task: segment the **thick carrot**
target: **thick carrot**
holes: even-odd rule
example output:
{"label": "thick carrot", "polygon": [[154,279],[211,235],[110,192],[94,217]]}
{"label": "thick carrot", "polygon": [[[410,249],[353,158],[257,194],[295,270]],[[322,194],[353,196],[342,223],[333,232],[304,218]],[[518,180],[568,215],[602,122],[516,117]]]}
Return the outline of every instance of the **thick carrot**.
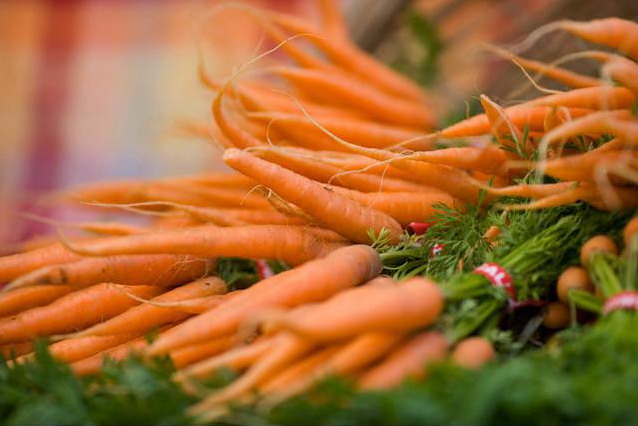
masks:
{"label": "thick carrot", "polygon": [[69,286],[37,286],[39,287],[25,288],[0,294],[0,317],[4,317],[10,315],[36,307],[48,304],[74,290]]}
{"label": "thick carrot", "polygon": [[438,190],[432,190],[432,192],[390,192],[364,193],[337,187],[328,187],[333,191],[348,196],[364,206],[368,206],[385,213],[392,217],[404,227],[413,222],[422,222],[426,221],[438,212],[436,205],[443,204],[449,207],[464,208],[463,203],[450,195]]}
{"label": "thick carrot", "polygon": [[318,70],[298,69],[287,67],[273,67],[272,71],[289,82],[298,90],[316,101],[343,104],[364,112],[371,117],[386,123],[423,129],[428,129],[434,127],[435,119],[430,110],[422,104],[412,101],[401,100],[377,91],[364,83],[335,73],[328,73]]}
{"label": "thick carrot", "polygon": [[180,347],[229,334],[237,331],[241,324],[257,311],[263,309],[292,307],[324,300],[342,290],[372,279],[379,274],[381,266],[378,254],[368,246],[356,245],[338,249],[323,258],[310,261],[298,267],[263,280],[247,289],[241,294],[213,310],[190,319],[161,336],[147,351],[152,355],[166,352]]}
{"label": "thick carrot", "polygon": [[7,289],[17,288],[35,285],[65,285],[74,288],[83,288],[97,283],[108,282],[129,285],[153,285],[162,287],[182,284],[202,276],[213,267],[212,262],[192,257],[166,254],[155,254],[153,255],[132,255],[112,256],[96,258],[87,258],[61,265],[53,265],[38,269],[13,281],[8,285]]}
{"label": "thick carrot", "polygon": [[490,341],[482,337],[470,337],[460,342],[453,351],[451,358],[454,363],[464,368],[471,369],[478,369],[488,362],[495,358],[495,351]]}
{"label": "thick carrot", "polygon": [[618,184],[625,184],[630,183],[626,179],[619,177],[615,174],[616,168],[613,166],[621,164],[631,164],[632,161],[638,161],[638,152],[624,151],[626,150],[603,151],[593,150],[586,153],[557,158],[543,162],[538,162],[535,166],[539,169],[546,175],[554,177],[564,181],[584,181],[595,182],[600,176],[598,173],[607,169],[604,174],[611,183]]}
{"label": "thick carrot", "polygon": [[369,231],[373,230],[377,236],[384,228],[389,231],[390,241],[397,243],[402,231],[401,226],[393,219],[385,214],[373,209],[362,206],[353,200],[338,194],[329,192],[318,183],[272,163],[263,160],[237,149],[230,149],[225,151],[223,158],[228,165],[271,189],[284,199],[294,204],[327,227],[355,242],[364,243],[370,243]]}
{"label": "thick carrot", "polygon": [[18,342],[40,337],[69,332],[93,325],[103,320],[117,315],[131,307],[140,303],[126,296],[120,289],[124,289],[139,297],[151,297],[161,292],[161,288],[153,286],[120,286],[113,284],[103,283],[67,295],[46,306],[38,307],[22,312],[16,316],[0,320],[0,344]]}
{"label": "thick carrot", "polygon": [[402,332],[415,328],[429,325],[437,319],[443,308],[443,297],[440,289],[434,282],[421,278],[414,278],[391,287],[387,286],[365,286],[344,290],[330,299],[306,309],[293,310],[278,317],[266,324],[268,330],[288,330],[309,339],[320,341],[331,341],[354,336],[367,331]]}
{"label": "thick carrot", "polygon": [[100,241],[82,245],[72,244],[73,250],[86,255],[96,256],[130,254],[186,254],[205,257],[215,257],[220,256],[277,259],[296,265],[317,257],[335,248],[335,243],[324,242],[313,233],[300,226],[272,225],[253,225],[241,227],[219,227],[211,225],[203,225],[181,229],[148,234],[135,235],[115,238],[108,241]]}
{"label": "thick carrot", "polygon": [[389,354],[386,359],[369,370],[358,379],[358,387],[365,390],[378,389],[388,389],[397,386],[407,377],[422,379],[426,373],[426,364],[443,360],[447,353],[449,343],[443,334],[436,332],[422,332],[413,337]]}
{"label": "thick carrot", "polygon": [[0,283],[12,280],[19,276],[38,268],[50,265],[68,263],[81,259],[79,255],[70,251],[61,244],[58,243],[49,245],[31,251],[13,254],[8,256],[0,257]]}
{"label": "thick carrot", "polygon": [[149,302],[135,306],[118,315],[75,334],[76,337],[85,336],[103,336],[130,333],[141,333],[149,331],[156,327],[182,320],[191,316],[187,313],[166,307],[162,307],[152,304],[156,302],[170,302],[206,296],[225,294],[228,290],[227,285],[220,279],[216,277],[210,277],[201,279],[179,287],[153,298]]}

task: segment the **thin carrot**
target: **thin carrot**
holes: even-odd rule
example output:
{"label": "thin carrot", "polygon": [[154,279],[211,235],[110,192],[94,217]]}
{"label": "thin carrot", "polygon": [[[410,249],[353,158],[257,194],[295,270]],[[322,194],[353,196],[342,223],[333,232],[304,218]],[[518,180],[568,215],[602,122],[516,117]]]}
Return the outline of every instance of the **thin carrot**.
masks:
{"label": "thin carrot", "polygon": [[[55,358],[61,361],[69,362],[73,362],[90,357],[105,350],[112,348],[126,342],[128,342],[138,337],[140,333],[126,333],[122,334],[109,336],[87,336],[67,339],[51,344],[48,348],[50,354]],[[16,360],[19,362],[32,359],[32,356],[26,356]]]}
{"label": "thin carrot", "polygon": [[139,233],[148,232],[148,228],[123,223],[113,222],[84,222],[77,225],[86,232],[102,235],[114,235],[114,236],[135,234]]}
{"label": "thin carrot", "polygon": [[[264,337],[246,345],[238,346],[227,351],[200,361],[187,367],[180,371],[174,373],[172,377],[174,381],[183,383],[188,381],[191,377],[204,377],[219,368],[225,367],[237,370],[243,369],[257,361],[263,355],[268,351],[272,349],[275,344],[276,340],[270,337]],[[187,346],[170,353],[176,354],[182,350],[187,350],[194,346]],[[224,336],[217,339],[227,339],[229,336]],[[197,344],[202,345],[208,342]],[[213,342],[218,340],[214,338]]]}
{"label": "thin carrot", "polygon": [[79,255],[68,250],[61,244],[57,243],[26,252],[18,253],[8,256],[0,257],[0,282],[7,282],[34,269],[50,265],[67,263],[82,259]]}
{"label": "thin carrot", "polygon": [[537,98],[522,105],[531,106],[561,106],[573,108],[581,108],[597,110],[605,110],[624,109],[629,108],[636,99],[636,96],[629,90],[623,87],[599,86],[587,88],[576,89],[560,93]]}
{"label": "thin carrot", "polygon": [[192,318],[158,338],[147,352],[152,355],[166,352],[187,345],[222,336],[237,331],[241,324],[257,311],[261,309],[294,307],[304,304],[325,300],[340,291],[374,278],[380,271],[381,264],[378,254],[368,246],[358,245],[340,248],[323,258],[310,261],[298,267],[263,280],[247,289],[240,295],[213,310]]}
{"label": "thin carrot", "polygon": [[277,259],[296,265],[317,257],[335,248],[335,243],[324,242],[313,233],[300,226],[274,225],[254,225],[239,227],[219,227],[211,225],[203,225],[180,229],[160,232],[148,235],[144,234],[120,237],[107,241],[98,241],[82,245],[66,243],[75,251],[84,255],[96,256],[132,254],[189,254],[194,256],[211,257],[220,256]]}
{"label": "thin carrot", "polygon": [[138,338],[125,342],[119,345],[93,355],[74,362],[70,365],[73,372],[79,376],[84,376],[99,373],[106,358],[118,361],[135,352],[141,352],[148,344],[146,337],[138,337]]}
{"label": "thin carrot", "polygon": [[188,318],[189,314],[166,307],[162,307],[152,304],[156,302],[170,302],[199,297],[224,294],[228,291],[227,285],[220,279],[216,277],[210,277],[201,279],[179,287],[155,297],[148,302],[137,305],[118,315],[75,334],[74,337],[89,336],[103,336],[130,333],[142,333],[151,330],[156,327],[175,322]]}
{"label": "thin carrot", "polygon": [[365,207],[346,197],[327,191],[318,183],[279,166],[237,149],[227,149],[224,154],[223,159],[230,166],[254,179],[274,191],[285,200],[294,204],[329,228],[355,242],[364,243],[370,243],[369,229],[373,229],[377,236],[384,228],[389,231],[390,242],[397,242],[402,230],[400,225],[393,219],[385,214],[373,209]]}
{"label": "thin carrot", "polygon": [[429,331],[417,334],[389,354],[385,359],[362,375],[358,380],[358,387],[365,390],[380,389],[387,389],[395,387],[408,377],[422,379],[426,373],[426,364],[443,360],[447,354],[449,343],[443,334]]}
{"label": "thin carrot", "polygon": [[321,0],[319,1],[322,18],[322,26],[329,37],[340,39],[349,39],[348,33],[347,24],[341,8],[343,5],[334,0]]}
{"label": "thin carrot", "polygon": [[326,301],[306,309],[293,310],[266,323],[267,330],[287,330],[316,341],[331,341],[354,336],[367,331],[402,332],[415,328],[429,325],[436,320],[443,308],[443,296],[438,286],[431,281],[421,278],[414,278],[393,286],[364,286],[345,290]]}
{"label": "thin carrot", "polygon": [[150,286],[120,286],[107,283],[103,283],[66,295],[49,305],[35,308],[22,312],[16,316],[0,320],[0,344],[18,342],[40,337],[64,333],[90,326],[117,315],[138,303],[125,295],[118,289],[122,288],[140,297],[151,297],[161,292],[160,287]]}
{"label": "thin carrot", "polygon": [[638,64],[624,57],[616,57],[602,67],[602,74],[608,76],[633,92],[638,98]]}
{"label": "thin carrot", "polygon": [[553,24],[553,26],[563,29],[584,39],[592,42],[605,45],[628,55],[638,61],[638,24],[629,20],[613,17],[608,18],[598,19],[585,22],[567,21],[561,21]]}
{"label": "thin carrot", "polygon": [[129,285],[153,285],[161,287],[182,284],[202,276],[213,267],[212,262],[204,259],[168,254],[155,254],[153,255],[132,255],[112,256],[96,258],[85,258],[74,262],[61,265],[54,265],[40,268],[18,278],[7,285],[6,290],[35,285],[65,285],[74,288],[83,288],[97,283],[108,282]]}
{"label": "thin carrot", "polygon": [[282,400],[298,394],[308,389],[320,380],[332,374],[347,376],[356,373],[370,365],[391,351],[400,341],[404,339],[404,335],[395,333],[371,332],[365,332],[341,347],[325,364],[320,366],[305,377],[287,387],[277,394],[270,396],[263,405],[272,405]]}
{"label": "thin carrot", "polygon": [[312,350],[314,345],[310,342],[304,339],[292,334],[283,333],[275,337],[276,341],[269,351],[265,352],[262,357],[257,360],[246,373],[226,387],[206,398],[189,409],[189,414],[197,416],[201,415],[208,409],[228,400],[239,397],[265,381],[268,380],[285,368],[286,365],[299,359]]}
{"label": "thin carrot", "polygon": [[187,346],[169,353],[171,359],[176,368],[180,369],[187,366],[208,358],[212,357],[230,350],[237,340],[235,336],[225,336],[213,340],[190,346]]}
{"label": "thin carrot", "polygon": [[69,286],[41,286],[29,288],[25,288],[0,294],[0,317],[4,317],[10,315],[36,307],[48,304],[74,290]]}
{"label": "thin carrot", "polygon": [[321,102],[332,103],[337,102],[362,111],[371,117],[387,123],[416,128],[428,129],[434,127],[435,119],[430,110],[423,105],[413,101],[401,100],[377,91],[364,83],[334,73],[330,74],[319,70],[298,69],[287,67],[274,67],[271,71],[290,82],[295,88],[313,99]]}

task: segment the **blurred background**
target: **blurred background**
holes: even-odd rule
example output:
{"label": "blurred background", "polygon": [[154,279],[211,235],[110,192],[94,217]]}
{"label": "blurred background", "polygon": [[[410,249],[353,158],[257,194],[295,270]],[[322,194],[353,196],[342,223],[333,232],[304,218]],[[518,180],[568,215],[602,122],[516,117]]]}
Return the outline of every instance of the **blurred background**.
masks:
{"label": "blurred background", "polygon": [[[0,244],[21,240],[43,231],[46,226],[20,216],[20,212],[28,211],[65,221],[76,218],[77,213],[38,202],[44,193],[101,180],[136,177],[156,177],[223,169],[220,151],[207,142],[185,135],[176,124],[186,119],[208,120],[212,94],[197,81],[198,41],[206,27],[205,14],[219,1],[181,0],[0,0]],[[502,102],[524,97],[529,85],[513,65],[484,52],[483,42],[507,45],[516,42],[539,25],[559,18],[586,19],[607,16],[638,18],[638,0],[592,0],[342,0],[354,38],[361,46],[423,84],[437,100],[445,121],[466,115],[476,107],[469,99],[483,92]],[[249,0],[255,4],[293,12],[312,20],[319,14],[315,0]],[[550,60],[560,57],[561,51],[574,51],[572,38],[559,34],[541,49],[527,52],[528,57]],[[224,55],[207,57],[207,67],[213,70],[226,68]],[[223,38],[223,27],[216,30],[221,42],[230,47],[236,40]]]}

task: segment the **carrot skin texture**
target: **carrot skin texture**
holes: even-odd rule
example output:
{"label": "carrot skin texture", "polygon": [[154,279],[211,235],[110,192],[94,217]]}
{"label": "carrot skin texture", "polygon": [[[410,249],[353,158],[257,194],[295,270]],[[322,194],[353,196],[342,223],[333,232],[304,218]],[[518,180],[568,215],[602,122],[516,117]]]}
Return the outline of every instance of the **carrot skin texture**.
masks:
{"label": "carrot skin texture", "polygon": [[381,212],[362,206],[353,200],[328,191],[318,183],[272,163],[263,160],[245,152],[235,149],[227,149],[224,154],[223,159],[230,166],[273,190],[281,197],[297,206],[329,228],[355,242],[362,243],[370,243],[370,238],[368,234],[369,229],[373,229],[377,235],[384,227],[390,231],[390,241],[397,243],[403,229],[395,220]]}
{"label": "carrot skin texture", "polygon": [[[323,300],[342,290],[372,279],[381,272],[381,262],[377,253],[367,245],[349,246],[336,250],[324,258],[311,261],[291,270],[286,271],[259,282],[215,309],[188,320],[159,337],[147,351],[151,356],[191,344],[233,333],[238,329],[242,322],[259,309],[296,306]],[[317,277],[324,277],[320,281]]]}
{"label": "carrot skin texture", "polygon": [[379,364],[369,370],[358,379],[358,387],[365,390],[379,389],[389,389],[399,385],[406,377],[423,378],[426,372],[425,368],[427,363],[443,360],[447,353],[449,344],[445,336],[437,332],[423,332],[411,338],[391,353]]}
{"label": "carrot skin texture", "polygon": [[73,289],[69,286],[59,286],[41,286],[37,287],[20,289],[4,293],[0,293],[0,318],[18,313],[29,309],[48,304],[59,298],[69,294]]}

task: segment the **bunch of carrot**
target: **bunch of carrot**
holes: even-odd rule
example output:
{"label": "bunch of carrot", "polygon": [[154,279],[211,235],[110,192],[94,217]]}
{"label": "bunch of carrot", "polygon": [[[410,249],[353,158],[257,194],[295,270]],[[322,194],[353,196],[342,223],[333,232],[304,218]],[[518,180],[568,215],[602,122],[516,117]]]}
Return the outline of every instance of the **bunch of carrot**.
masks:
{"label": "bunch of carrot", "polygon": [[[137,350],[148,356],[168,355],[180,370],[175,378],[191,388],[189,377],[201,376],[224,366],[243,372],[235,382],[193,407],[194,415],[212,416],[231,399],[249,400],[255,390],[272,403],[302,391],[330,373],[353,377],[363,390],[392,387],[408,376],[422,376],[424,363],[447,357],[450,343],[441,332],[432,330],[445,304],[444,292],[432,281],[417,277],[400,283],[381,276],[381,257],[368,245],[383,234],[392,245],[401,241],[408,223],[429,221],[439,203],[461,208],[467,203],[509,195],[541,199],[526,208],[549,206],[581,199],[603,208],[636,206],[636,122],[628,110],[636,98],[635,87],[624,81],[637,65],[630,60],[610,59],[604,69],[627,87],[607,87],[602,80],[587,79],[547,66],[542,71],[577,88],[504,110],[484,96],[485,114],[432,134],[437,114],[419,87],[359,50],[348,37],[343,20],[332,0],[321,0],[324,22],[319,26],[291,16],[238,4],[226,5],[250,16],[286,58],[260,70],[286,84],[276,91],[262,80],[244,78],[248,68],[271,57],[264,53],[225,82],[216,81],[202,68],[199,76],[216,93],[212,103],[212,124],[190,123],[190,130],[214,140],[224,147],[223,160],[238,173],[211,174],[144,181],[108,182],[58,194],[53,199],[72,200],[90,208],[128,210],[151,218],[144,227],[115,222],[73,225],[93,235],[27,242],[17,253],[0,258],[0,351],[20,363],[29,359],[34,338],[51,338],[54,357],[70,362],[76,374],[98,373],[105,357],[121,358]],[[282,259],[294,268],[262,279],[247,289],[233,290],[213,273],[216,258]],[[450,357],[461,365],[474,368],[495,356],[491,344],[479,337],[460,342]],[[540,163],[547,174],[564,181],[556,184],[507,186],[531,167],[528,161],[540,149],[552,158]],[[584,155],[567,146],[560,150],[556,143],[579,133],[595,139],[610,132],[617,138]],[[498,142],[434,150],[435,140],[493,134]],[[602,23],[579,24],[563,23],[560,27],[622,49],[599,34]],[[599,180],[599,167],[622,158],[624,167],[605,168],[603,174],[615,173],[604,185]],[[613,21],[632,34],[636,34],[635,24]],[[617,204],[607,204],[608,191],[616,195]],[[156,332],[153,342],[143,336]]]}

